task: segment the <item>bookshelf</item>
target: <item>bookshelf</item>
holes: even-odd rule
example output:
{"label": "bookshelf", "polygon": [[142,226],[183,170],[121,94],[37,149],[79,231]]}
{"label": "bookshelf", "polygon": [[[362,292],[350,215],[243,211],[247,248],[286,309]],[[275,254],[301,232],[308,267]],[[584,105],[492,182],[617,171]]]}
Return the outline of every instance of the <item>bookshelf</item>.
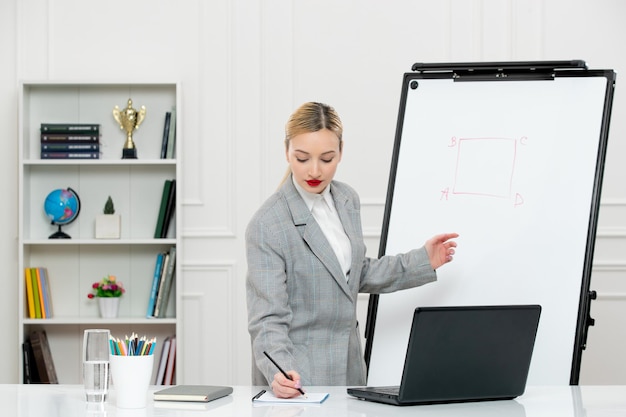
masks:
{"label": "bookshelf", "polygon": [[[19,363],[23,365],[22,344],[34,330],[45,330],[60,384],[82,383],[82,339],[84,328],[108,328],[113,336],[120,337],[134,333],[157,337],[159,343],[155,352],[155,363],[160,359],[162,343],[166,337],[178,334],[181,328],[180,277],[180,261],[175,266],[176,275],[164,318],[145,318],[147,310],[157,254],[175,246],[181,260],[181,199],[177,198],[169,231],[165,238],[154,239],[155,230],[164,181],[175,178],[182,190],[181,166],[182,116],[180,86],[177,82],[135,83],[105,82],[20,82],[18,94],[19,115],[18,212],[18,271]],[[100,123],[100,159],[41,159],[40,123]],[[71,239],[48,239],[58,228],[50,224],[44,212],[44,200],[51,190],[70,187],[80,196],[81,210],[76,220],[61,228]],[[28,267],[47,267],[52,303],[52,318],[29,319],[24,271]],[[93,283],[110,274],[123,282],[126,292],[121,299],[118,318],[100,319],[96,300],[87,297]],[[135,108],[146,107],[146,118],[133,135],[138,159],[121,159],[126,136],[112,115],[114,106],[124,107],[130,97]],[[95,239],[95,219],[102,211],[109,195],[113,198],[116,213],[122,217],[120,239]],[[174,105],[177,113],[175,158],[160,159],[165,115]]]}

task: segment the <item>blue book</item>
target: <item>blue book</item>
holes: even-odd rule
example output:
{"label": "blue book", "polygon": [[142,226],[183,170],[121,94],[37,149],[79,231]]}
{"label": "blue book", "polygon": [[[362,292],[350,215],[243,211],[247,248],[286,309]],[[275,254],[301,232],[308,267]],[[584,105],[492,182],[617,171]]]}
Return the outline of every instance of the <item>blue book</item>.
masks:
{"label": "blue book", "polygon": [[166,313],[170,292],[175,274],[176,252],[176,247],[172,246],[169,253],[169,259],[163,270],[163,277],[160,286],[154,311],[154,317],[159,318],[164,318]]}
{"label": "blue book", "polygon": [[48,277],[46,268],[37,268],[41,283],[42,288],[42,292],[45,315],[46,318],[52,318],[51,296],[50,289],[49,285],[50,285]]}
{"label": "blue book", "polygon": [[164,253],[158,253],[157,257],[153,279],[152,285],[146,316],[148,318],[153,318],[155,303],[157,298],[163,264],[164,257]]}

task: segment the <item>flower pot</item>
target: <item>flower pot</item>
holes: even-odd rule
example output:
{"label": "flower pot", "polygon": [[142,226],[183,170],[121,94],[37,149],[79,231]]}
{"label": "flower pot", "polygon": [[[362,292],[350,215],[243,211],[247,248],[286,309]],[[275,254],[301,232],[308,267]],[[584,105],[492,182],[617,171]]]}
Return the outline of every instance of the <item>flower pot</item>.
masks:
{"label": "flower pot", "polygon": [[98,297],[98,302],[99,310],[101,318],[116,318],[118,315],[120,297]]}
{"label": "flower pot", "polygon": [[105,215],[97,215],[95,221],[95,237],[98,239],[119,239],[121,234],[121,216],[117,214],[109,214]]}

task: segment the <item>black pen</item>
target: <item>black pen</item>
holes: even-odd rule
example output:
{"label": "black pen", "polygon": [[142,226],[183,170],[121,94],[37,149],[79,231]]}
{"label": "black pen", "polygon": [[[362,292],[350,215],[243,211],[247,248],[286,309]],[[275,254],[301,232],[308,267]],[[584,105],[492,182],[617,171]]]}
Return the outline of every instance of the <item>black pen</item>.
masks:
{"label": "black pen", "polygon": [[[293,381],[293,378],[284,371],[271,357],[265,350],[264,352],[265,356],[271,361],[286,378]],[[298,390],[302,395],[306,397],[306,395],[304,391],[300,388],[298,388]]]}
{"label": "black pen", "polygon": [[253,401],[260,398],[266,391],[267,390],[261,390],[260,392],[253,397],[252,396],[252,401]]}

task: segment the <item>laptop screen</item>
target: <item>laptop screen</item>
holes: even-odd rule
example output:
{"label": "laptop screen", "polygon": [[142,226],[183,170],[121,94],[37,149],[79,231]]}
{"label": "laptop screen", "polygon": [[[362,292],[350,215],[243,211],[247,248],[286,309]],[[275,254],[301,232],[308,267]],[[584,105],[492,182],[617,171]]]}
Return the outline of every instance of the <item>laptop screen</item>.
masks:
{"label": "laptop screen", "polygon": [[427,307],[415,309],[413,323],[409,340],[399,395],[400,399],[427,401],[448,401],[474,399],[514,398],[524,392],[541,309],[539,305],[501,306]]}

